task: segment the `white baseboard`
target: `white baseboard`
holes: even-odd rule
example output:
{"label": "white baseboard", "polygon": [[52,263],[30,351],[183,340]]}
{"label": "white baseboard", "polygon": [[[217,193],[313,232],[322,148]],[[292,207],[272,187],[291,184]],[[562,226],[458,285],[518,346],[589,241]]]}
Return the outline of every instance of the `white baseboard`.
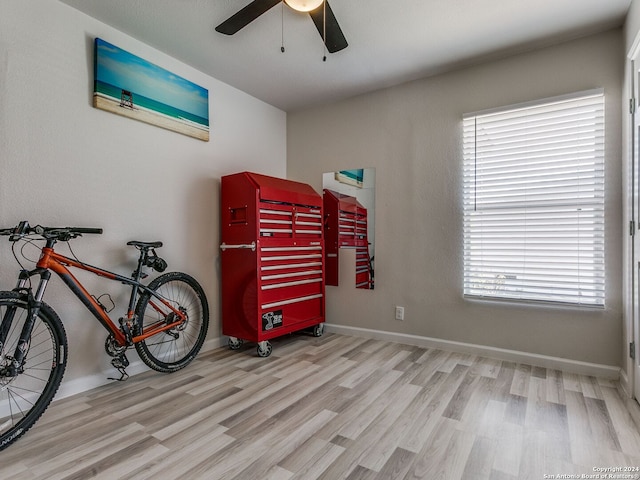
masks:
{"label": "white baseboard", "polygon": [[[57,400],[87,391],[109,383],[114,382],[108,377],[118,377],[119,375],[115,369],[111,368],[102,372],[81,377],[66,381],[64,379],[54,399]],[[149,370],[149,368],[139,359],[131,362],[127,369],[128,376],[133,376]],[[201,352],[209,351],[222,346],[222,337],[208,339],[203,345]]]}
{"label": "white baseboard", "polygon": [[561,370],[566,372],[617,380],[621,378],[621,369],[617,366],[611,366],[537,354],[493,347],[412,335],[325,323],[325,331],[346,335],[389,341],[428,348],[435,348],[468,354],[475,354],[496,359]]}
{"label": "white baseboard", "polygon": [[626,373],[623,369],[620,369],[620,377],[619,381],[620,387],[625,395],[630,398],[632,397],[631,392],[631,388],[629,383],[629,379]]}

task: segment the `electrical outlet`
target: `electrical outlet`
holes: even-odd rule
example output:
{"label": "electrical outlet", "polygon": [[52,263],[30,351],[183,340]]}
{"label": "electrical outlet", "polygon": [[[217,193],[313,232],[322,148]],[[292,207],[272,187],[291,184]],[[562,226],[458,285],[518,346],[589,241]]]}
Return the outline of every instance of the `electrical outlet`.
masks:
{"label": "electrical outlet", "polygon": [[398,320],[403,321],[404,319],[404,307],[400,306],[396,306],[395,309],[395,319]]}

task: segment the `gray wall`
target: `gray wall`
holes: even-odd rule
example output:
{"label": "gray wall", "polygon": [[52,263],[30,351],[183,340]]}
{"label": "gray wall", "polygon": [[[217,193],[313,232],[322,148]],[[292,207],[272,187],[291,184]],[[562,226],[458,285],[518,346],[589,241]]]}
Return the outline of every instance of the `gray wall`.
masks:
{"label": "gray wall", "polygon": [[[220,337],[219,230],[219,177],[245,169],[276,176],[286,175],[286,113],[200,72],[128,36],[55,0],[4,1],[0,2],[0,219],[0,228],[15,225],[23,218],[35,224],[93,226],[105,229],[102,236],[88,236],[72,241],[74,252],[83,260],[129,276],[135,267],[136,251],[124,244],[129,240],[162,240],[165,246],[158,252],[168,261],[170,269],[187,271],[202,283],[211,304],[211,324],[208,338],[214,342]],[[211,141],[205,142],[97,109],[92,107],[93,78],[93,37],[101,38],[209,89]],[[57,311],[66,325],[70,345],[63,394],[81,391],[103,382],[114,373],[103,347],[107,333],[58,279],[52,279],[45,298]],[[117,304],[115,319],[125,313],[128,298],[121,285],[80,274],[92,294],[110,293]],[[0,241],[0,289],[13,289],[18,269],[5,236]],[[37,259],[37,251],[26,249],[29,258]],[[135,352],[128,357],[135,363]]]}
{"label": "gray wall", "polygon": [[[370,93],[326,106],[287,114],[287,177],[309,183],[320,191],[323,172],[349,168],[376,167],[376,290],[358,291],[350,284],[327,288],[327,323],[423,336],[609,365],[620,365],[622,348],[621,259],[621,92],[624,58],[621,28],[594,36]],[[606,100],[606,305],[604,311],[469,301],[462,298],[462,246],[461,118],[464,113],[582,90],[603,86]],[[401,322],[394,319],[394,305],[405,306],[405,320]]]}

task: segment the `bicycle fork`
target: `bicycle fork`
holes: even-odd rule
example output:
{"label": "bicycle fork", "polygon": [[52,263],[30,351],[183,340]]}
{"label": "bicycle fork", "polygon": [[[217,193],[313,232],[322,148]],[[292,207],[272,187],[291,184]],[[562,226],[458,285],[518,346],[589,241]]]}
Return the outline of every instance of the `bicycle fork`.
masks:
{"label": "bicycle fork", "polygon": [[[42,303],[42,299],[51,274],[48,270],[43,270],[37,269],[31,272],[25,270],[21,270],[17,285],[14,291],[25,294],[27,303],[27,316],[21,330],[20,334],[13,357],[6,357],[10,362],[3,366],[0,364],[0,376],[5,376],[14,377],[23,372],[23,368],[29,347],[29,343],[36,320],[39,314]],[[4,350],[5,344],[10,331],[13,324],[17,307],[7,307],[0,326],[0,353]],[[27,282],[30,277],[40,273],[40,281],[34,297],[30,288],[27,288]]]}

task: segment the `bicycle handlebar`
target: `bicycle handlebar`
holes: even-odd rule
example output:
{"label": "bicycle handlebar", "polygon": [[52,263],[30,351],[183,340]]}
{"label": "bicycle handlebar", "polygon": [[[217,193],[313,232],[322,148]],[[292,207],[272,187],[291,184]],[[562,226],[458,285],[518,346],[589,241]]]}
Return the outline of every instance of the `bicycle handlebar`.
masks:
{"label": "bicycle handlebar", "polygon": [[77,227],[46,227],[39,225],[31,227],[27,221],[21,221],[18,225],[12,228],[0,229],[0,235],[10,236],[10,241],[15,241],[26,235],[33,234],[41,235],[46,238],[66,239],[73,238],[83,234],[103,234],[103,228]]}
{"label": "bicycle handlebar", "polygon": [[100,234],[104,233],[102,228],[80,227],[66,227],[70,232],[82,234]]}

